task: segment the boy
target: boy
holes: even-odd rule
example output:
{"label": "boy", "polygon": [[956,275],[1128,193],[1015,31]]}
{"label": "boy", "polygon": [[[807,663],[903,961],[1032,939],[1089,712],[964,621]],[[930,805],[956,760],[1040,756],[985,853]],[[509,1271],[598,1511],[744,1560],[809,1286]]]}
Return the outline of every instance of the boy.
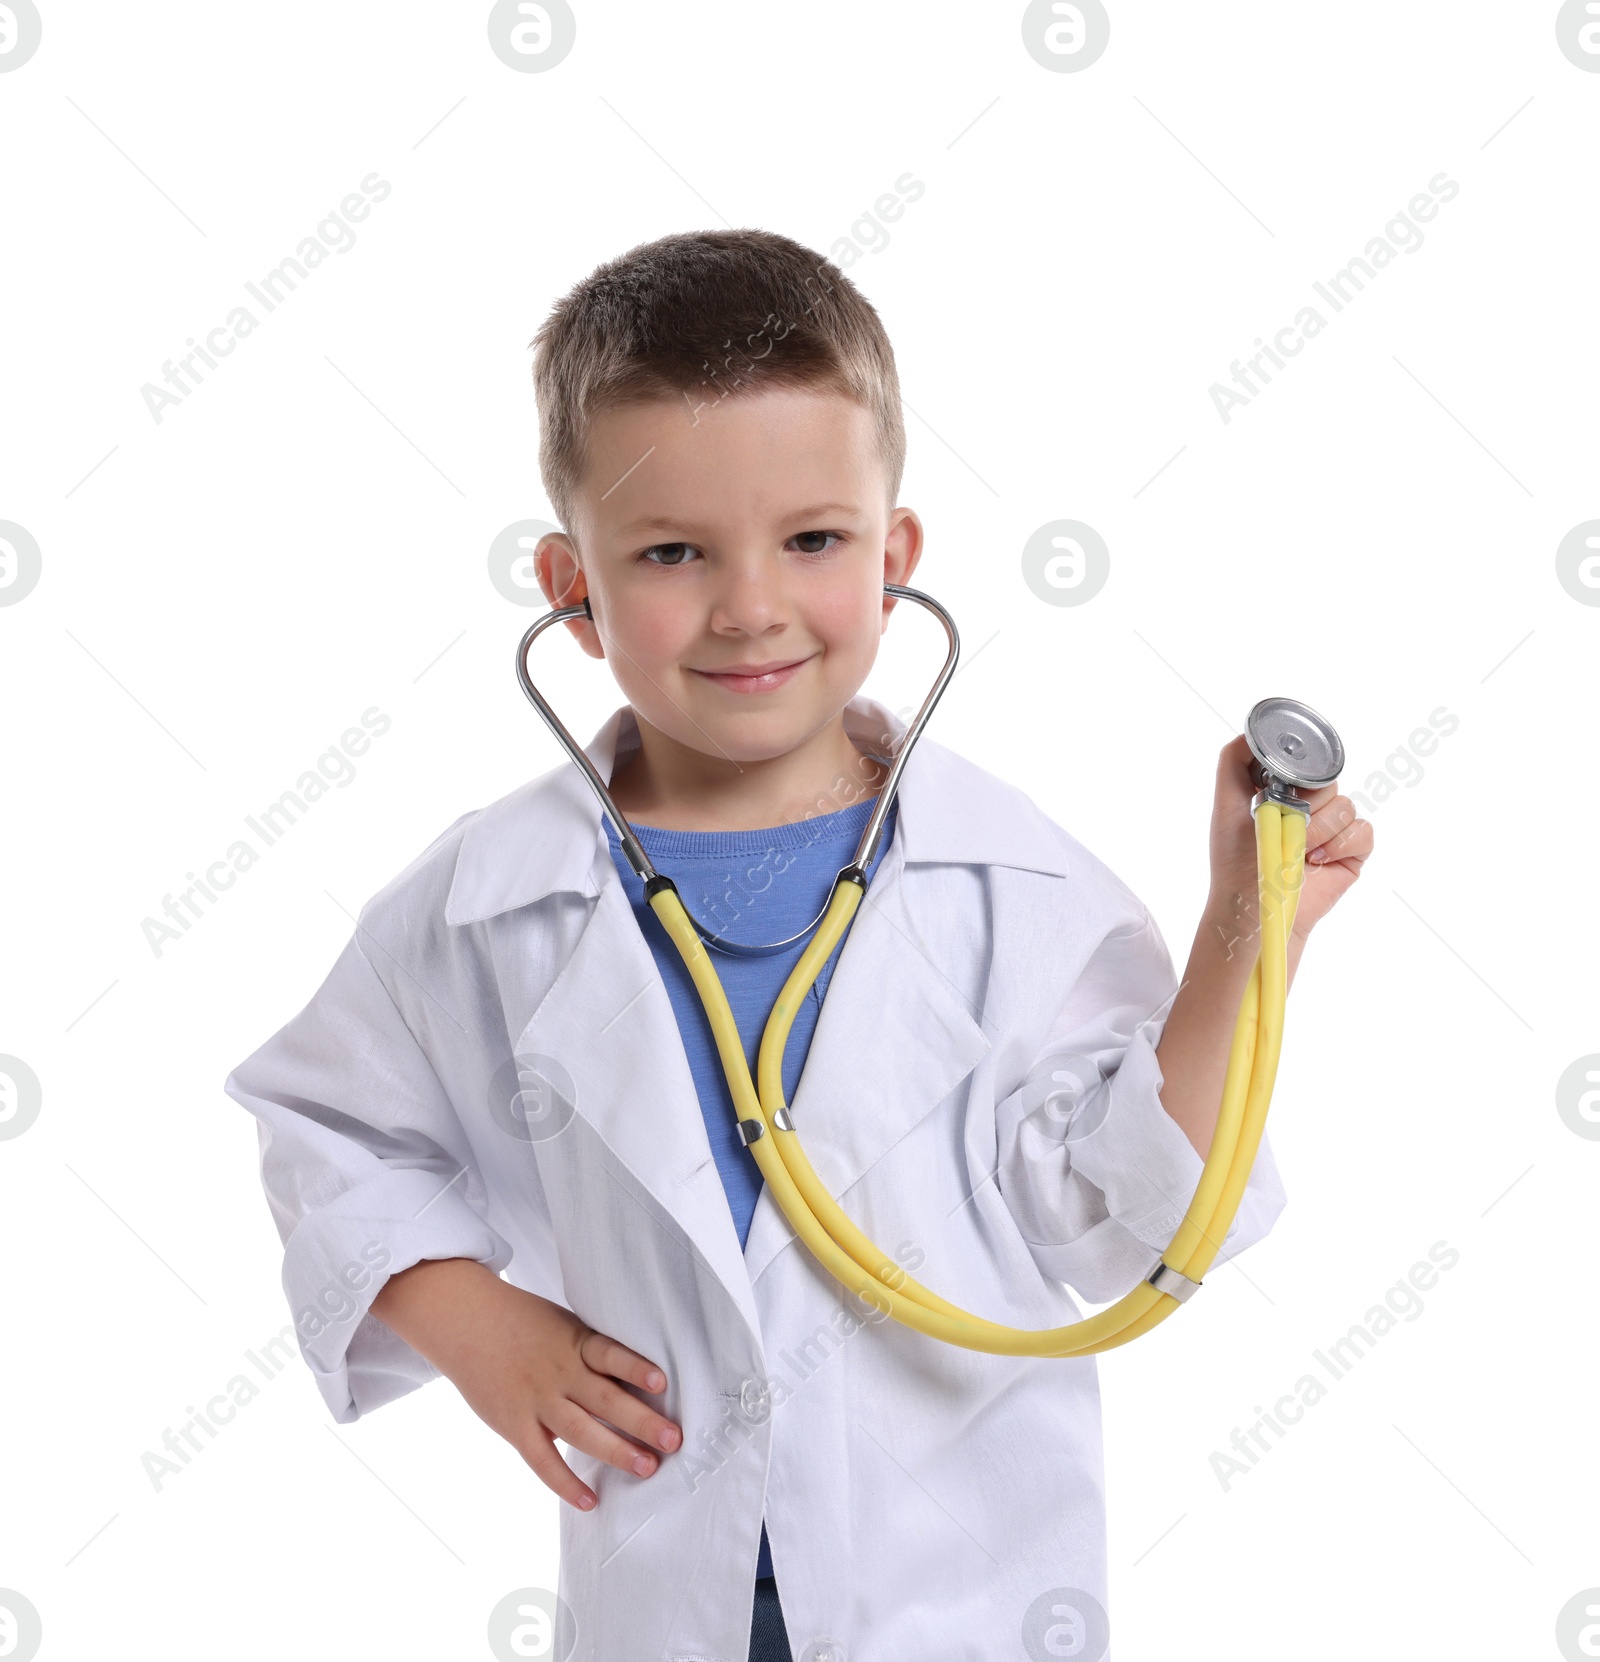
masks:
{"label": "boy", "polygon": [[[1008,1358],[941,1344],[863,1308],[798,1243],[741,1145],[700,1004],[587,784],[566,761],[445,832],[364,908],[355,934],[310,1006],[231,1074],[224,1088],[261,1121],[263,1180],[285,1248],[284,1280],[308,1365],[341,1423],[443,1374],[562,1499],[559,1655],[627,1662],[779,1656],[838,1662],[1106,1654],[1106,1561],[1095,1359]],[[814,916],[865,826],[904,724],[858,692],[923,543],[917,514],[896,504],[905,446],[893,356],[875,311],[836,267],[785,237],[745,230],[668,236],[600,267],[559,303],[535,341],[542,475],[564,531],[539,540],[536,568],[551,604],[593,609],[565,626],[588,655],[607,660],[627,700],[585,748],[645,847],[703,925],[744,944],[786,939]],[[995,1322],[1042,1329],[1080,1318],[1067,1284],[1094,1303],[1117,1299],[1152,1269],[1191,1200],[1216,1119],[1234,1020],[1252,961],[1256,864],[1243,736],[1221,751],[1211,835],[1212,890],[1180,990],[1159,932],[1136,896],[1019,790],[924,736],[906,766],[861,908],[796,1022],[783,1073],[791,1115],[820,1177],[864,1230],[935,1292]],[[1315,793],[1289,966],[1372,848],[1371,830],[1332,785]],[[766,1015],[805,941],[774,957],[714,956],[753,1063]],[[1285,1201],[1265,1138],[1221,1260],[1264,1237]]]}

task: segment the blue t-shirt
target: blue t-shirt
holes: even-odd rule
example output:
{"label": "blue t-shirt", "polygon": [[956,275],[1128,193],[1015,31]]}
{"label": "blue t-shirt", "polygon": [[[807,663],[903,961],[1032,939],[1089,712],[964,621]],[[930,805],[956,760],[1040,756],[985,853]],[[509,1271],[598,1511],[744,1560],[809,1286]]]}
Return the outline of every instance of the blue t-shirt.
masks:
{"label": "blue t-shirt", "polygon": [[[831,894],[839,871],[850,863],[876,803],[874,796],[843,810],[778,827],[726,832],[688,832],[636,825],[632,829],[658,872],[673,879],[689,912],[703,928],[733,942],[763,944],[788,937],[809,924]],[[602,815],[615,864],[665,983],[679,1026],[713,1152],[743,1249],[763,1184],[754,1156],[738,1138],[734,1105],[704,1008],[679,952],[644,896],[644,883],[630,867],[610,818]],[[737,956],[711,948],[711,959],[725,991],[754,1077],[761,1037],[779,992],[813,936],[810,930],[785,951],[764,956]],[[788,1040],[782,1073],[785,1101],[792,1103],[834,966],[850,934],[846,931],[797,1013]],[[868,873],[869,883],[893,837],[898,804],[893,804]],[[774,1575],[766,1531],[762,1528],[757,1577]]]}

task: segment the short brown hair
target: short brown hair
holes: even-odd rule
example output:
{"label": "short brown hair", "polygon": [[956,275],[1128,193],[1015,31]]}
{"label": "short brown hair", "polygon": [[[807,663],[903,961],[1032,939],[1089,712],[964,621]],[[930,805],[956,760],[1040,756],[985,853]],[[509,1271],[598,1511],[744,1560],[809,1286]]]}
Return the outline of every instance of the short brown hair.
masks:
{"label": "short brown hair", "polygon": [[540,426],[539,464],[548,499],[569,533],[576,489],[585,467],[585,426],[601,411],[665,396],[685,396],[686,411],[767,386],[802,386],[841,393],[865,407],[874,418],[892,506],[899,492],[905,457],[905,434],[894,355],[878,313],[837,265],[791,238],[755,228],[676,233],[642,244],[598,267],[558,301],[535,336],[533,375]]}

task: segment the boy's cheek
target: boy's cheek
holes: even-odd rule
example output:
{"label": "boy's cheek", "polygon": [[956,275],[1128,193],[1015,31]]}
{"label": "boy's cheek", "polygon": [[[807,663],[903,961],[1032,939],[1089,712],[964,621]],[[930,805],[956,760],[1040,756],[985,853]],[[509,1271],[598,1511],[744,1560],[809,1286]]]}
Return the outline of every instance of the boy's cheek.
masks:
{"label": "boy's cheek", "polygon": [[658,689],[675,673],[686,689],[694,690],[704,685],[690,667],[706,663],[706,653],[696,648],[696,637],[686,622],[681,626],[664,608],[652,608],[648,617],[633,617],[634,608],[646,604],[641,601],[626,600],[620,608],[613,604],[612,613],[615,622],[602,641],[606,657],[625,672],[642,673]]}

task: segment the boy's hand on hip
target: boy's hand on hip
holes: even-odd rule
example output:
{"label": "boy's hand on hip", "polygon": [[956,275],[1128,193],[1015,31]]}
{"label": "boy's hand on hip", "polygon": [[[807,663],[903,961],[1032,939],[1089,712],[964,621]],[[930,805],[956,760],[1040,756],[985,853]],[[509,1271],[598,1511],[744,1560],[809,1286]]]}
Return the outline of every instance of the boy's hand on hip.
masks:
{"label": "boy's hand on hip", "polygon": [[[1312,811],[1306,827],[1306,864],[1292,932],[1302,944],[1315,925],[1355,882],[1375,843],[1371,823],[1357,817],[1351,798],[1338,794],[1338,781],[1303,794]],[[1228,742],[1219,753],[1210,841],[1211,887],[1213,897],[1247,897],[1251,914],[1255,914],[1259,880],[1254,825],[1250,804],[1256,789],[1252,772],[1253,757],[1243,733]]]}
{"label": "boy's hand on hip", "polygon": [[426,1260],[390,1278],[372,1305],[373,1312],[452,1381],[480,1418],[512,1445],[546,1485],[572,1505],[586,1510],[598,1505],[598,1497],[571,1470],[554,1446],[556,1438],[623,1471],[646,1478],[656,1472],[661,1455],[681,1446],[682,1429],[623,1388],[621,1380],[657,1394],[667,1387],[664,1371],[636,1352],[591,1328],[565,1307],[516,1287],[472,1259]]}

